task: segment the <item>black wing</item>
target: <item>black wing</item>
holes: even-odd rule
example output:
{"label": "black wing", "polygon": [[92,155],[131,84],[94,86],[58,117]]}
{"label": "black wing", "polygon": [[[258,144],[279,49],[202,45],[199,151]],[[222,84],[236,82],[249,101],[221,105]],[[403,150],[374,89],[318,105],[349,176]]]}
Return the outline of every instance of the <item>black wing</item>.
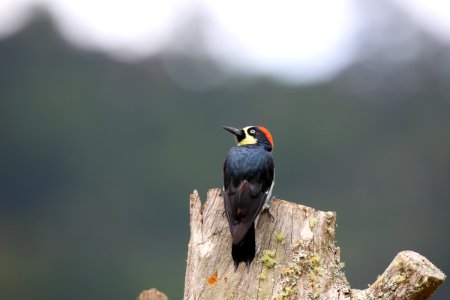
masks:
{"label": "black wing", "polygon": [[259,167],[245,174],[240,170],[230,170],[230,165],[227,158],[224,167],[224,206],[233,239],[233,244],[238,245],[242,240],[263,208],[272,186],[274,175],[274,166],[272,157],[268,152],[263,160],[259,160]]}

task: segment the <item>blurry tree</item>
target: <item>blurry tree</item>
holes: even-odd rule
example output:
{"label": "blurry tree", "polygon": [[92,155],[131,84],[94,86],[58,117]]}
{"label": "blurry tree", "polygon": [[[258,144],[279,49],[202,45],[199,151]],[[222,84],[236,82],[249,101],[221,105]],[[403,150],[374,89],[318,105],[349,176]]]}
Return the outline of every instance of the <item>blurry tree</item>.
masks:
{"label": "blurry tree", "polygon": [[[23,31],[0,42],[0,299],[130,299],[143,289],[154,286],[166,292],[171,299],[180,298],[182,294],[188,232],[188,195],[195,187],[204,194],[208,188],[221,186],[221,166],[227,151],[234,141],[220,129],[221,125],[243,126],[258,123],[267,126],[274,135],[277,178],[274,194],[318,209],[338,211],[338,238],[351,287],[362,288],[392,260],[392,254],[408,248],[422,253],[448,274],[450,269],[450,242],[446,237],[450,222],[447,215],[450,208],[450,48],[421,31],[399,11],[386,6],[380,6],[374,20],[361,37],[359,60],[332,81],[306,86],[288,86],[263,77],[225,76],[209,89],[185,89],[174,81],[171,73],[186,65],[195,65],[189,56],[180,56],[174,51],[134,63],[117,62],[100,53],[76,50],[63,41],[47,17],[39,17]],[[447,299],[450,290],[445,284],[437,291],[436,299]],[[208,62],[207,71],[221,72],[220,68]],[[379,215],[386,216],[380,224]]]}

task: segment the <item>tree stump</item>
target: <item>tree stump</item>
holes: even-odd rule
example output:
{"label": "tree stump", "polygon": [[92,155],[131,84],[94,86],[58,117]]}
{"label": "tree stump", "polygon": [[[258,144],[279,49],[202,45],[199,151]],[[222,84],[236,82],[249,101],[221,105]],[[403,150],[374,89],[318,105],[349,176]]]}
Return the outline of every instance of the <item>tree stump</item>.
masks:
{"label": "tree stump", "polygon": [[223,200],[220,189],[210,189],[206,201],[202,206],[197,190],[190,196],[190,225],[191,235],[189,243],[185,281],[184,300],[213,299],[373,299],[428,299],[445,278],[444,274],[423,256],[411,251],[401,251],[383,274],[366,290],[352,290],[341,269],[344,265],[340,260],[340,250],[335,241],[336,214],[332,212],[325,212],[282,200],[274,199],[270,207],[271,216],[265,211],[256,220],[256,257],[248,270],[242,262],[235,273],[231,253],[231,237],[224,210]]}

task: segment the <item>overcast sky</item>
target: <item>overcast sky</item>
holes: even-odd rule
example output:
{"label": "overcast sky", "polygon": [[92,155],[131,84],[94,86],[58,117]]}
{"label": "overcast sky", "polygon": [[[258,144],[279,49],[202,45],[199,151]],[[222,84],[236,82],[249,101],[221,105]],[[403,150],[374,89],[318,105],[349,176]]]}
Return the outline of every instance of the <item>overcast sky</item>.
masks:
{"label": "overcast sky", "polygon": [[[33,7],[41,6],[51,13],[64,37],[71,43],[84,48],[97,48],[105,51],[117,59],[128,60],[138,59],[161,51],[179,35],[183,34],[182,26],[194,16],[201,16],[206,45],[206,51],[220,63],[231,68],[267,74],[283,79],[302,82],[319,80],[328,78],[349,64],[354,57],[355,43],[359,31],[364,28],[367,10],[360,9],[365,1],[355,0],[283,0],[271,1],[249,0],[244,1],[228,0],[116,0],[0,0],[0,39],[9,36],[24,26],[29,19]],[[450,0],[387,0],[401,8],[426,30],[445,41],[450,41]]]}

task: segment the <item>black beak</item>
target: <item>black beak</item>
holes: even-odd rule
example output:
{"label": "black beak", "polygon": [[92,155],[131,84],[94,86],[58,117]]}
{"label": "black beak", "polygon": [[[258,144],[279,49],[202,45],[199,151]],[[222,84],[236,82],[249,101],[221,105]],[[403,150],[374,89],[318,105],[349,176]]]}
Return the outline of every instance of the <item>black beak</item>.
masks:
{"label": "black beak", "polygon": [[245,135],[244,130],[235,128],[234,127],[222,126],[222,128],[223,128],[231,133],[236,136],[237,140],[239,141],[245,138]]}

